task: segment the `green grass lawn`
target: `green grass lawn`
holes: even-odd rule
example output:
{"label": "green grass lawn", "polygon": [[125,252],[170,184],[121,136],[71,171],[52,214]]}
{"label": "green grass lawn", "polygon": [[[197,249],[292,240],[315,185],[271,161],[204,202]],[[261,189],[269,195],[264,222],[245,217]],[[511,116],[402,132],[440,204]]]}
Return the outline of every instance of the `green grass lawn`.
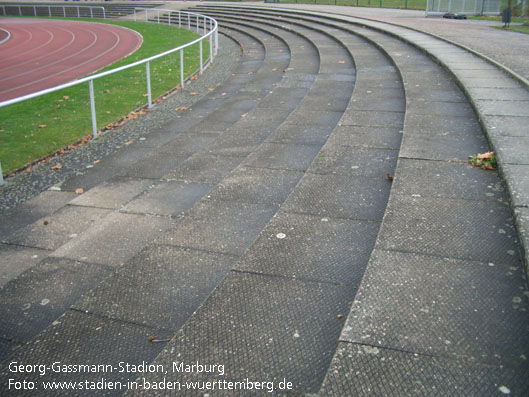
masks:
{"label": "green grass lawn", "polygon": [[[0,159],[3,173],[7,175],[31,162],[51,154],[91,134],[91,122],[88,83],[86,83],[21,103],[0,108]],[[117,73],[94,81],[94,88],[98,127],[101,128],[125,116],[130,112],[147,103],[146,72],[145,65]],[[94,20],[88,20],[114,24],[135,30],[143,36],[143,44],[136,52],[102,70],[108,70],[137,61],[182,45],[197,38],[197,34],[177,27],[140,22],[124,21]],[[179,52],[152,62],[150,66],[151,86],[153,99],[176,87],[180,81]],[[184,50],[184,73],[187,78],[199,68],[199,43]],[[209,57],[209,43],[205,42],[203,46],[203,60]]]}

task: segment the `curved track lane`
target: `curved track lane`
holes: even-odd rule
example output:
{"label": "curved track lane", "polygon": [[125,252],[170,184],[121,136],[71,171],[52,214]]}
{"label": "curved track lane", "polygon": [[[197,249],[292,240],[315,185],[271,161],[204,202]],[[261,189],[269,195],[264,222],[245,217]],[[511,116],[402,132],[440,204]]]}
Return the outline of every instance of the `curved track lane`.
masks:
{"label": "curved track lane", "polygon": [[134,52],[142,43],[142,36],[131,30],[117,26],[104,24],[73,21],[18,19],[13,18],[5,19],[0,18],[0,30],[7,30],[12,35],[0,48],[0,101],[4,101],[71,81],[96,71]]}

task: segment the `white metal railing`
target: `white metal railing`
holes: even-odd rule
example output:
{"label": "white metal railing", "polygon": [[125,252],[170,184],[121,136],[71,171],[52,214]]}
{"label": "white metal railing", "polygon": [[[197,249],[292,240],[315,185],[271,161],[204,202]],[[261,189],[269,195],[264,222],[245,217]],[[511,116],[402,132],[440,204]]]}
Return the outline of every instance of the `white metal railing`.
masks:
{"label": "white metal railing", "polygon": [[[185,84],[184,75],[184,50],[189,47],[197,43],[200,43],[199,51],[200,61],[199,73],[202,74],[205,67],[211,63],[218,52],[218,25],[216,20],[209,17],[194,13],[178,11],[179,19],[183,16],[188,19],[189,23],[188,27],[192,26],[190,20],[196,18],[197,26],[203,22],[203,32],[199,38],[183,45],[150,57],[121,67],[70,82],[20,97],[0,102],[0,108],[15,104],[84,83],[88,83],[90,102],[90,108],[92,123],[92,136],[97,139],[98,133],[95,107],[94,86],[94,80],[135,67],[142,65],[146,66],[147,104],[148,108],[152,108],[152,101],[150,71],[150,62],[176,52],[180,52],[180,86],[183,90]],[[203,56],[203,43],[205,39],[209,40],[210,51],[208,60],[204,63]],[[0,185],[4,184],[0,164]],[[175,11],[169,10],[158,10],[166,13],[170,13]],[[200,34],[198,27],[196,31]],[[158,17],[157,22],[161,21]]]}
{"label": "white metal railing", "polygon": [[42,5],[36,4],[34,5],[15,4],[11,5],[2,5],[1,8],[4,16],[7,16],[7,10],[13,10],[16,12],[8,15],[21,16],[32,16],[65,17],[75,17],[79,18],[83,17],[98,18],[106,18],[105,8],[101,6],[53,5]]}

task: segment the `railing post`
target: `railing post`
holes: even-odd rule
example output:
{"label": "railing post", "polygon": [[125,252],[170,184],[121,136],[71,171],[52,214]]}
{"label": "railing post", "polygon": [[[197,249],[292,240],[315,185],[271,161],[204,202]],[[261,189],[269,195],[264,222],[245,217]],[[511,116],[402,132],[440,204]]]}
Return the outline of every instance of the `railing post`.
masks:
{"label": "railing post", "polygon": [[157,22],[159,25],[160,21],[160,13],[158,9],[157,11]]}
{"label": "railing post", "polygon": [[190,30],[191,29],[190,14],[188,14],[188,29]]}
{"label": "railing post", "polygon": [[181,27],[181,14],[179,10],[178,12],[178,25],[180,29]]}
{"label": "railing post", "polygon": [[137,22],[137,10],[135,7],[134,12],[134,21]]}
{"label": "railing post", "polygon": [[33,6],[34,14],[35,18],[37,15],[36,6]]}
{"label": "railing post", "polygon": [[181,88],[183,91],[184,87],[184,49],[181,49],[180,52],[180,82]]}
{"label": "railing post", "polygon": [[20,16],[22,16],[21,8],[20,4],[18,7],[19,15]]}
{"label": "railing post", "polygon": [[199,33],[199,17],[197,14],[196,21],[196,32]]}
{"label": "railing post", "polygon": [[93,18],[93,14],[92,7],[89,7],[90,11],[90,18],[92,19]]}
{"label": "railing post", "polygon": [[97,124],[96,119],[95,100],[94,95],[93,80],[90,80],[89,83],[90,108],[91,109],[92,129],[92,135],[94,139],[97,137]]}
{"label": "railing post", "polygon": [[170,27],[171,24],[171,16],[172,12],[170,11],[168,15],[168,23]]}
{"label": "railing post", "polygon": [[3,177],[3,175],[1,165],[1,161],[0,163],[0,186],[4,185],[5,183]]}
{"label": "railing post", "polygon": [[203,34],[204,36],[207,32],[207,23],[206,16],[204,16],[203,25]]}
{"label": "railing post", "polygon": [[48,6],[49,16],[50,18],[51,16],[51,6]]}
{"label": "railing post", "polygon": [[203,40],[200,40],[200,52],[199,50],[200,58],[200,75],[202,75],[203,71],[203,44],[202,46]]}
{"label": "railing post", "polygon": [[217,27],[215,31],[215,57],[218,53],[219,42],[218,37],[218,24]]}
{"label": "railing post", "polygon": [[209,40],[209,55],[210,63],[214,62],[213,61],[213,39],[212,35],[210,35]]}
{"label": "railing post", "polygon": [[77,6],[77,18],[80,18],[80,8],[81,7]]}
{"label": "railing post", "polygon": [[151,87],[150,68],[150,62],[147,62],[146,65],[146,71],[147,85],[148,103],[148,107],[149,109],[152,108],[152,104]]}

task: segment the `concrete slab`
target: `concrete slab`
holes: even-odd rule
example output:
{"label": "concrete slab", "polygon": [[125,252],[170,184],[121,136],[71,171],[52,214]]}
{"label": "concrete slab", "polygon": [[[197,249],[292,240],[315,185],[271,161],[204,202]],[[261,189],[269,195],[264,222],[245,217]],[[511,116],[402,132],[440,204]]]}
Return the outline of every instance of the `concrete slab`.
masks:
{"label": "concrete slab", "polygon": [[442,256],[449,252],[451,257],[486,262],[500,263],[514,265],[519,264],[519,255],[516,242],[516,236],[509,206],[503,203],[491,201],[473,201],[443,198],[395,196],[389,203],[385,216],[385,221],[380,232],[380,248]]}
{"label": "concrete slab", "polygon": [[71,201],[70,204],[73,205],[113,209],[117,209],[152,186],[154,182],[151,180],[116,176],[93,188]]}
{"label": "concrete slab", "polygon": [[4,286],[0,291],[1,300],[0,311],[3,321],[0,335],[4,338],[21,342],[27,342],[38,334],[65,312],[73,302],[111,274],[108,267],[57,258],[47,258]]}
{"label": "concrete slab", "polygon": [[198,153],[189,158],[173,171],[163,176],[163,180],[175,180],[199,182],[215,184],[224,178],[236,167],[241,163],[242,159],[236,156],[216,155]]}
{"label": "concrete slab", "polygon": [[287,198],[303,175],[303,173],[297,171],[277,170],[259,168],[257,169],[253,168],[239,167],[229,176],[222,181],[211,193],[208,197],[214,200],[233,201],[249,203],[282,204]]}
{"label": "concrete slab", "polygon": [[484,115],[501,116],[510,116],[521,117],[529,115],[529,100],[525,101],[517,100],[486,100],[483,99],[475,101],[479,112]]}
{"label": "concrete slab", "polygon": [[331,147],[347,146],[349,147],[368,148],[397,149],[400,147],[402,135],[402,128],[394,127],[390,128],[376,127],[338,126],[329,138],[327,144]]}
{"label": "concrete slab", "polygon": [[121,147],[111,156],[106,157],[89,169],[65,181],[59,187],[64,191],[76,192],[77,189],[81,188],[87,191],[93,187],[119,174],[120,170],[129,167],[142,159],[152,153],[153,148],[145,147],[141,147],[141,145],[129,145],[131,146]]}
{"label": "concrete slab", "polygon": [[342,111],[330,111],[318,110],[307,108],[299,108],[292,113],[292,115],[288,118],[288,122],[293,124],[304,125],[320,125],[324,126],[331,125],[336,125],[341,118],[343,113]]}
{"label": "concrete slab", "polygon": [[167,246],[150,245],[120,268],[110,277],[106,279],[88,294],[73,305],[75,309],[123,321],[156,328],[176,331],[182,326],[228,272],[236,257]]}
{"label": "concrete slab", "polygon": [[[57,381],[88,382],[88,387],[93,386],[97,390],[97,382],[104,382],[108,391],[121,390],[126,391],[128,381],[134,381],[139,374],[140,363],[146,365],[153,360],[165,346],[165,342],[151,343],[148,337],[153,337],[157,340],[163,340],[171,337],[172,333],[92,315],[85,314],[75,311],[68,311],[40,335],[38,339],[32,341],[17,350],[11,360],[21,363],[49,363],[45,374],[41,376],[37,373],[17,373],[9,372],[5,367],[0,377],[0,381],[3,385],[7,384],[9,378],[22,382],[26,380],[37,382],[40,386],[42,381]],[[66,365],[101,365],[92,371],[79,372],[65,371],[56,372],[48,368],[52,363],[60,363]],[[44,392],[39,389],[39,394]]]}
{"label": "concrete slab", "polygon": [[333,125],[322,126],[324,125],[306,125],[290,124],[288,121],[284,123],[274,132],[270,136],[266,141],[270,143],[293,143],[309,145],[323,145],[327,140],[333,129]]}
{"label": "concrete slab", "polygon": [[384,349],[375,346],[340,343],[320,393],[321,396],[344,395],[383,395],[397,390],[404,395],[453,395],[457,394],[468,395],[490,395],[508,392],[514,395],[524,394],[529,386],[527,379],[524,375],[528,368],[497,367],[477,364],[464,360],[452,360],[409,352]]}
{"label": "concrete slab", "polygon": [[526,316],[520,314],[528,309],[527,290],[524,281],[524,270],[519,261],[516,265],[511,265],[466,261],[408,253],[377,250],[371,260],[341,337],[345,341],[437,356],[465,357],[483,364],[513,366],[524,365],[523,355],[529,355],[529,335]]}
{"label": "concrete slab", "polygon": [[[350,177],[350,184],[355,182],[355,178],[362,177],[370,177],[374,180],[378,180],[387,179],[385,174],[389,173],[393,175],[397,159],[397,153],[395,150],[375,149],[368,149],[360,147],[336,145],[333,140],[324,146],[312,164],[308,171],[311,173],[328,175],[333,174]],[[348,185],[349,183],[344,181]]]}
{"label": "concrete slab", "polygon": [[112,212],[104,209],[74,206],[66,206],[58,211],[33,223],[16,233],[6,240],[8,243],[49,250],[54,250],[71,240],[76,238],[94,225],[99,224]]}
{"label": "concrete slab", "polygon": [[47,190],[42,192],[35,197],[17,206],[17,207],[2,215],[3,220],[0,224],[0,240],[4,240],[16,231],[36,221],[42,217],[47,215],[60,209],[70,201],[77,196],[75,193],[69,192]]}
{"label": "concrete slab", "polygon": [[172,219],[163,217],[117,213],[110,214],[102,221],[87,230],[77,238],[63,245],[51,254],[55,257],[67,258],[112,266],[117,266],[132,257],[146,245],[156,238],[156,236],[173,225]]}
{"label": "concrete slab", "polygon": [[1,259],[0,264],[0,288],[10,281],[16,278],[28,269],[34,266],[49,254],[50,251],[38,249],[5,244],[0,244],[0,255]]}
{"label": "concrete slab", "polygon": [[529,124],[529,116],[519,117],[493,116],[485,116],[484,120],[487,125],[488,129],[488,133],[494,137],[501,136],[528,137],[529,133],[527,127]]}
{"label": "concrete slab", "polygon": [[357,220],[338,219],[282,212],[270,222],[241,260],[235,265],[235,269],[241,271],[331,283],[348,284],[354,291],[360,281],[366,265],[378,231],[379,223]]}
{"label": "concrete slab", "polygon": [[284,144],[266,143],[260,146],[259,150],[255,152],[245,160],[242,164],[248,167],[262,168],[279,169],[297,171],[305,171],[319,151],[321,146],[317,145]]}
{"label": "concrete slab", "polygon": [[354,176],[350,174],[342,175],[329,174],[325,175],[306,174],[296,189],[289,198],[288,202],[283,206],[283,210],[290,212],[308,214],[326,217],[379,221],[382,219],[391,187],[391,184],[383,174],[377,177],[364,177]]}
{"label": "concrete slab", "polygon": [[402,112],[369,111],[361,111],[347,110],[341,119],[339,125],[344,126],[359,126],[382,127],[389,128],[402,126],[404,119],[404,113]]}
{"label": "concrete slab", "polygon": [[502,172],[506,179],[510,181],[509,192],[515,206],[520,206],[529,207],[529,165],[505,164],[502,167]]}
{"label": "concrete slab", "polygon": [[446,161],[452,161],[467,162],[469,157],[476,154],[490,151],[488,141],[482,136],[451,131],[447,130],[433,131],[423,131],[416,133],[407,133],[403,135],[402,146],[399,156],[404,158]]}
{"label": "concrete slab", "polygon": [[396,173],[396,177],[393,183],[393,193],[411,198],[416,196],[427,197],[480,200],[487,200],[500,201],[505,200],[505,189],[502,181],[496,172],[488,171],[462,163],[435,161],[429,161],[401,158]]}
{"label": "concrete slab", "polygon": [[[173,361],[216,363],[224,363],[224,374],[215,373],[195,373],[179,374],[182,381],[213,381],[225,379],[244,382],[247,377],[250,381],[273,382],[277,388],[276,393],[280,393],[279,382],[292,382],[290,393],[317,393],[337,344],[336,338],[343,324],[339,316],[348,308],[351,292],[349,287],[326,284],[312,283],[282,278],[232,272],[220,285],[158,357],[154,363],[170,367]],[[145,376],[150,381],[162,379],[162,373],[150,373]],[[275,390],[271,384],[271,394]]]}
{"label": "concrete slab", "polygon": [[175,227],[160,235],[154,242],[158,244],[164,244],[232,255],[241,255],[252,242],[277,210],[278,206],[267,204],[254,204],[234,202],[204,200],[199,203],[183,218],[176,223]]}
{"label": "concrete slab", "polygon": [[183,213],[188,210],[205,195],[207,195],[214,186],[213,184],[180,181],[166,181],[166,182],[154,184],[151,188],[131,201],[122,208],[122,212],[145,214],[158,215],[175,216]]}

